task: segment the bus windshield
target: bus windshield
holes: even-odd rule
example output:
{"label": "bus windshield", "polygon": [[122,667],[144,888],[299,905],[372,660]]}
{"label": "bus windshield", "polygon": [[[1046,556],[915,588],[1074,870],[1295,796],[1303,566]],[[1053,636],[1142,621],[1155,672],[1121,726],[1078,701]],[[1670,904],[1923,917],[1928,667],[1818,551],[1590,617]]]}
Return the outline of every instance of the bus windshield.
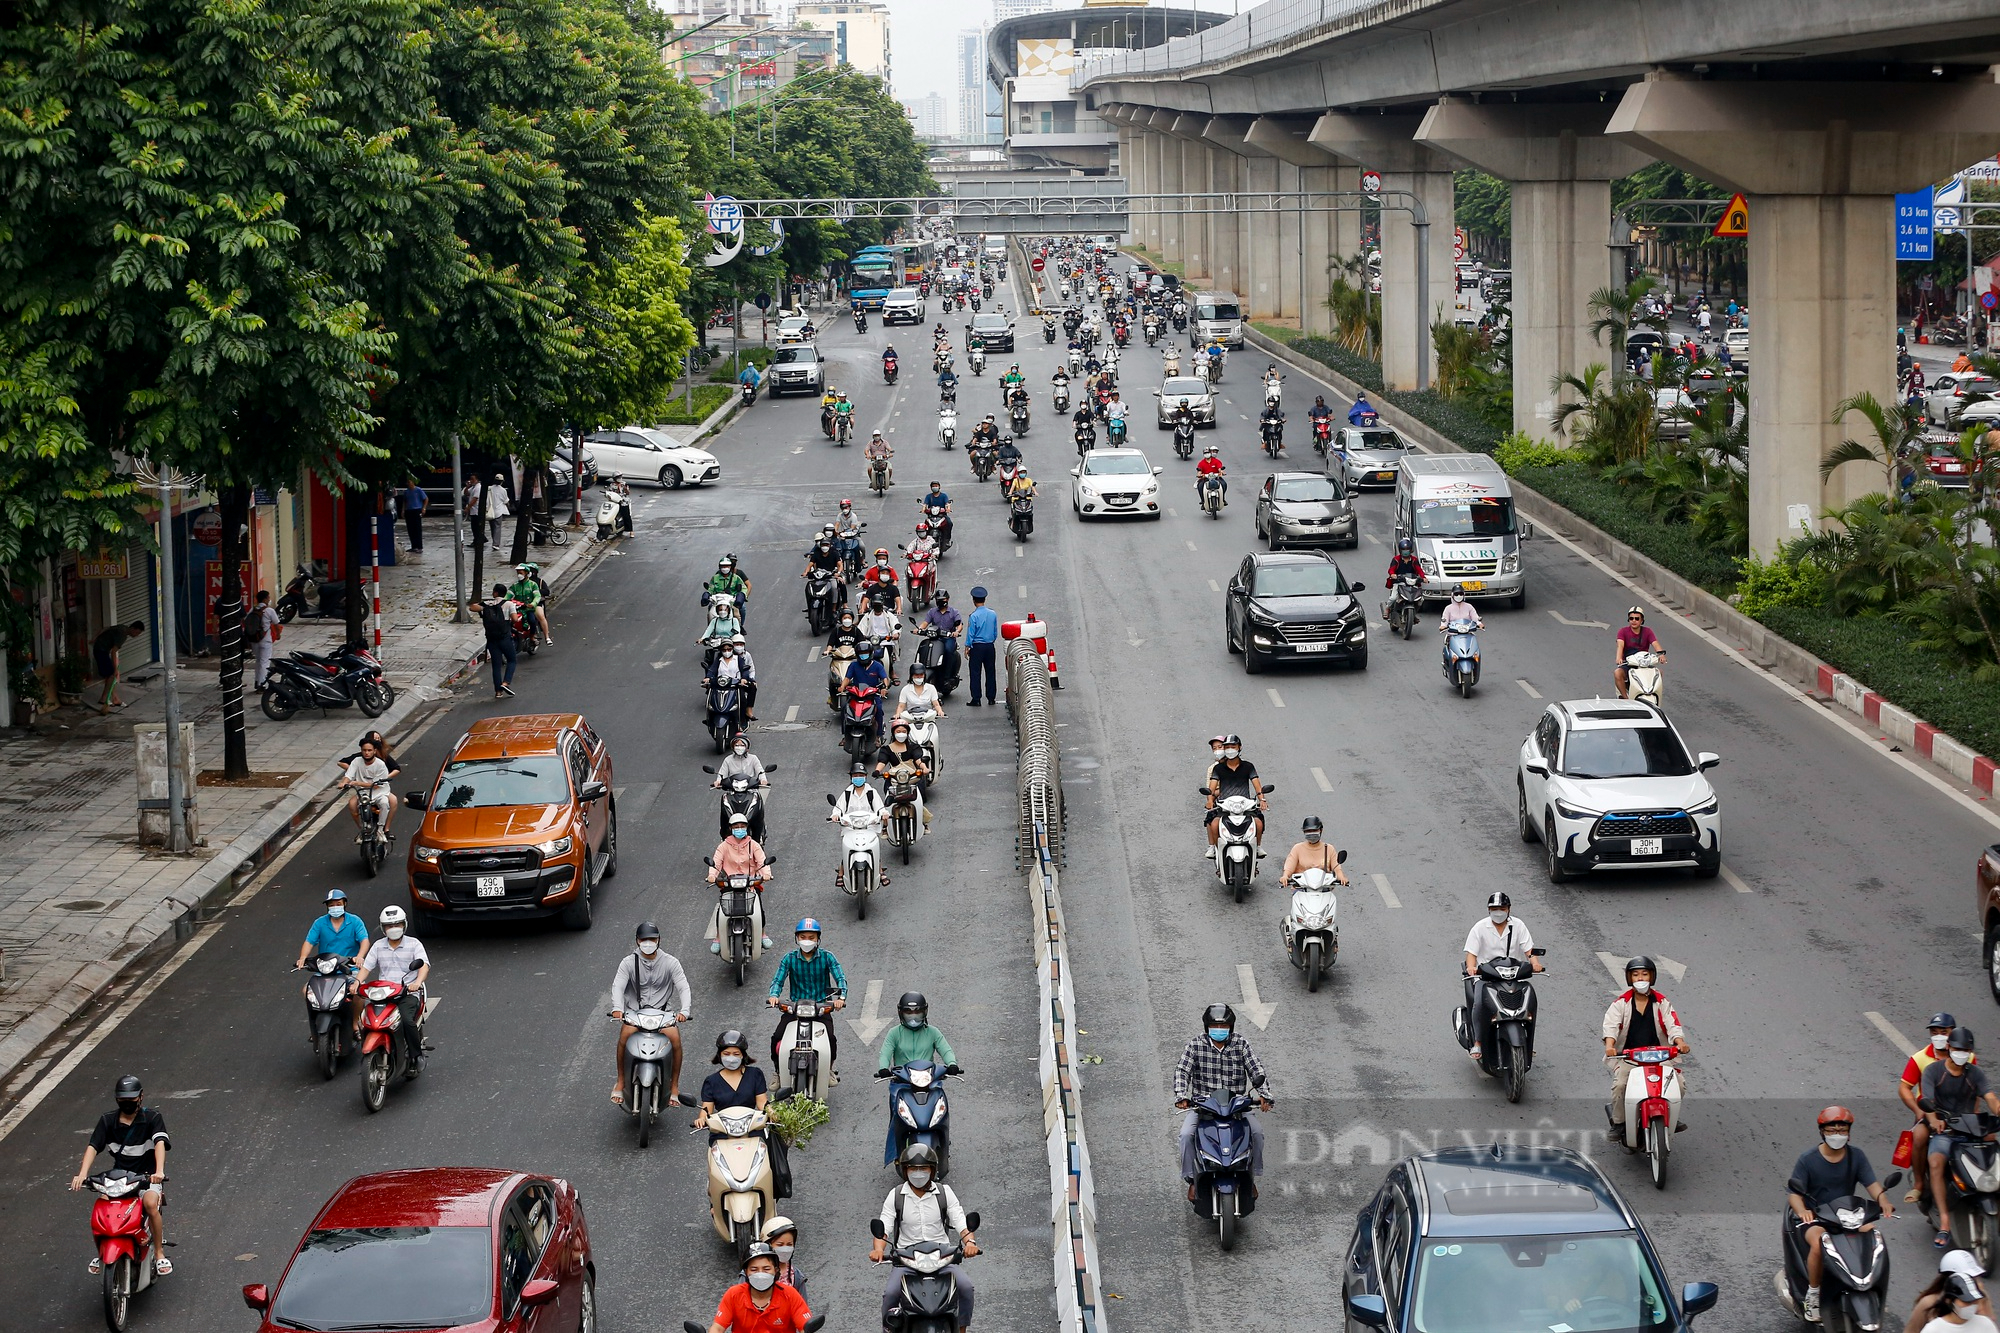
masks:
{"label": "bus windshield", "polygon": [[1419,536],[1489,538],[1513,534],[1516,530],[1512,501],[1507,497],[1480,497],[1476,498],[1443,498],[1417,501],[1416,506],[1416,531]]}

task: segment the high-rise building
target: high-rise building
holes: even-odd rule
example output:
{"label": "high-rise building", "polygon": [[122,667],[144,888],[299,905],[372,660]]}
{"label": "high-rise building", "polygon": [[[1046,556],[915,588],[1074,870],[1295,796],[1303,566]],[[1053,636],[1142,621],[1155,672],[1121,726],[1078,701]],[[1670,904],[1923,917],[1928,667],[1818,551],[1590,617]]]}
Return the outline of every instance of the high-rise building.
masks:
{"label": "high-rise building", "polygon": [[988,133],[987,114],[988,89],[991,85],[987,73],[984,31],[973,29],[960,30],[957,40],[957,134],[969,137]]}
{"label": "high-rise building", "polygon": [[949,134],[946,99],[938,92],[930,92],[920,98],[901,100],[901,104],[912,123],[914,131],[920,137],[938,138]]}
{"label": "high-rise building", "polygon": [[998,22],[1030,14],[1054,11],[1058,6],[1058,0],[993,0],[994,20]]}
{"label": "high-rise building", "polygon": [[793,24],[832,32],[835,61],[850,65],[858,72],[878,76],[892,88],[890,32],[890,12],[887,5],[873,0],[800,0],[792,9]]}

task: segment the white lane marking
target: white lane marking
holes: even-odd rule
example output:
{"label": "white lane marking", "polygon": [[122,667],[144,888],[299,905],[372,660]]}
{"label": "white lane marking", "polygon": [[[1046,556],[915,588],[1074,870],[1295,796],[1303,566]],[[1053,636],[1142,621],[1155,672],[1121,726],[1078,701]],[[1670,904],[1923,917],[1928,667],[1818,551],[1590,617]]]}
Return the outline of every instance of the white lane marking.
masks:
{"label": "white lane marking", "polygon": [[1015,558],[1024,558],[1025,552],[1024,546],[1017,545],[1014,551]]}
{"label": "white lane marking", "polygon": [[1370,544],[1381,545],[1380,539],[1371,533],[1365,533],[1364,537]]}
{"label": "white lane marking", "polygon": [[1724,864],[1720,868],[1721,875],[1732,887],[1738,893],[1747,894],[1754,893],[1753,889],[1732,870],[1728,865]]}
{"label": "white lane marking", "polygon": [[1212,592],[1220,593],[1222,590],[1215,579],[1208,580],[1209,586]]}
{"label": "white lane marking", "polygon": [[857,1015],[851,1012],[848,1021],[865,1043],[872,1043],[876,1036],[889,1026],[889,1021],[881,1018],[878,1013],[884,982],[878,978],[867,981],[864,1000]]}
{"label": "white lane marking", "polygon": [[1544,698],[1527,679],[1517,678],[1516,682],[1530,698],[1540,700]]}
{"label": "white lane marking", "polygon": [[1028,594],[1026,585],[1017,585],[1018,599],[1025,600]]}
{"label": "white lane marking", "polygon": [[1282,709],[1286,706],[1278,691],[1274,688],[1267,688],[1266,692],[1269,699],[1274,707]]}
{"label": "white lane marking", "polygon": [[1917,1049],[1916,1045],[1902,1033],[1880,1013],[1875,1011],[1865,1011],[1864,1016],[1874,1028],[1893,1044],[1899,1053],[1905,1054]]}
{"label": "white lane marking", "polygon": [[1187,549],[1192,552],[1199,550],[1193,541],[1190,540],[1185,542]]}
{"label": "white lane marking", "polygon": [[1335,790],[1322,768],[1313,766],[1310,771],[1321,792],[1331,793]]}
{"label": "white lane marking", "polygon": [[1386,875],[1377,873],[1370,876],[1378,890],[1386,906],[1392,909],[1400,909],[1402,905],[1399,898],[1393,890]]}
{"label": "white lane marking", "polygon": [[797,719],[799,711],[799,706],[793,705],[788,707],[785,716],[784,721],[788,723],[795,722]]}
{"label": "white lane marking", "polygon": [[1168,515],[1172,517],[1177,517],[1177,510],[1170,506],[1167,510]]}
{"label": "white lane marking", "polygon": [[810,649],[806,660],[809,665],[817,661],[821,652],[821,646],[815,645]]}
{"label": "white lane marking", "polygon": [[[1625,965],[1629,958],[1603,951],[1596,951],[1596,955],[1616,983],[1623,985],[1625,981]],[[1686,977],[1687,965],[1661,955],[1653,955],[1659,966],[1677,985]]]}
{"label": "white lane marking", "polygon": [[1238,964],[1236,969],[1242,996],[1241,1002],[1243,1010],[1260,1031],[1266,1028],[1277,1007],[1275,1003],[1265,1003],[1261,1001],[1252,964]]}
{"label": "white lane marking", "polygon": [[1563,625],[1574,627],[1587,627],[1601,630],[1611,628],[1607,623],[1590,620],[1572,620],[1551,608],[1547,613]]}
{"label": "white lane marking", "polygon": [[791,452],[795,455],[801,454],[806,451],[803,446],[794,448]]}
{"label": "white lane marking", "polygon": [[651,669],[658,670],[672,665],[672,661],[669,659],[665,660],[661,660],[650,663]]}

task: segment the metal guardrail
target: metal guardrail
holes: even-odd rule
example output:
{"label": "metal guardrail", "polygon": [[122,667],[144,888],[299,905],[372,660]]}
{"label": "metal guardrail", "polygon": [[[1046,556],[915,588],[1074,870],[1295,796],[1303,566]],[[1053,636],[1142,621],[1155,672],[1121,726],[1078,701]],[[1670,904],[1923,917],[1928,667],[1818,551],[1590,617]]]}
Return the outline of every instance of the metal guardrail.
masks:
{"label": "metal guardrail", "polygon": [[1096,1237],[1097,1219],[1091,1161],[1082,1123],[1081,1086],[1074,1047],[1076,1010],[1067,957],[1067,933],[1059,887],[1062,808],[1058,747],[1054,735],[1054,690],[1046,664],[1029,641],[1016,639],[1007,645],[1007,702],[1016,727],[1021,818],[1021,862],[1038,927],[1034,936],[1041,1022],[1038,1065],[1043,1095],[1044,1133],[1050,1177],[1050,1226],[1058,1321],[1063,1333],[1103,1333],[1105,1327]]}

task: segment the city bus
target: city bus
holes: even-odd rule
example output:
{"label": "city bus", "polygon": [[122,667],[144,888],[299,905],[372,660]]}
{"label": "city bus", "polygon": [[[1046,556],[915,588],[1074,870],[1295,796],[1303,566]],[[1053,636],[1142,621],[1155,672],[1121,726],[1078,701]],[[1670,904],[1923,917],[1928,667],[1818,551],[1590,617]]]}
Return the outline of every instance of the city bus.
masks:
{"label": "city bus", "polygon": [[859,310],[879,310],[889,290],[902,284],[902,256],[889,246],[871,246],[859,251],[850,262],[849,294],[851,303]]}

